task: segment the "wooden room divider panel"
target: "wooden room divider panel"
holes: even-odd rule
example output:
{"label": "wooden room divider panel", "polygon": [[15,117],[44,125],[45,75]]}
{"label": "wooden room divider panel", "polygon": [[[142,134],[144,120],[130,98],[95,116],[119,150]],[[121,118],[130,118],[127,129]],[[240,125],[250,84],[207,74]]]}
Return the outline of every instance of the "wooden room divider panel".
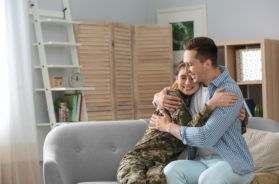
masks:
{"label": "wooden room divider panel", "polygon": [[89,21],[82,21],[81,24],[75,26],[75,30],[77,42],[82,43],[82,46],[78,47],[78,54],[80,65],[82,65],[81,72],[85,78],[85,86],[92,86],[93,83],[96,88],[96,91],[91,91],[85,92],[86,103],[88,114],[88,120],[110,120],[115,119],[114,110],[115,104],[114,106],[113,86],[112,81],[114,77],[113,73],[112,46],[112,23]]}
{"label": "wooden room divider panel", "polygon": [[134,82],[135,110],[136,114],[135,119],[144,118],[150,118],[152,113],[154,112],[154,108],[152,104],[153,97],[155,93],[159,91],[164,87],[168,86],[172,83],[173,69],[172,32],[171,26],[167,25],[135,25],[134,28],[133,53]]}
{"label": "wooden room divider panel", "polygon": [[131,27],[132,26],[118,23],[113,23],[113,31],[114,45],[113,43],[114,48],[113,53],[114,69],[115,91],[114,96],[115,94],[116,114],[116,120],[131,119],[135,119],[134,110],[134,102],[133,79],[132,55],[132,40]]}

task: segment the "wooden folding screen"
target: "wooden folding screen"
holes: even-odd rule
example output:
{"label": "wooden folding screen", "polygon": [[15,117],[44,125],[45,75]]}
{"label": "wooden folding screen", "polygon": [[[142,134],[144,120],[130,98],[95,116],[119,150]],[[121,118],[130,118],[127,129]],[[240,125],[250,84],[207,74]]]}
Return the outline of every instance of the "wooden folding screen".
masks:
{"label": "wooden folding screen", "polygon": [[135,109],[136,114],[135,119],[144,118],[150,118],[154,108],[152,104],[153,97],[155,93],[159,91],[164,87],[169,86],[172,82],[173,63],[172,40],[172,33],[171,26],[167,25],[135,25],[134,28],[133,55],[134,81]]}
{"label": "wooden folding screen", "polygon": [[86,102],[89,120],[112,120],[129,119],[150,118],[154,108],[151,103],[153,98],[154,93],[171,84],[173,67],[172,48],[171,26],[167,25],[151,25],[133,26],[117,23],[89,21],[81,21],[83,22],[75,27],[76,36],[77,42],[84,44],[78,48],[79,61],[82,66],[81,71],[85,77],[86,86],[96,86],[96,90],[86,92]]}
{"label": "wooden folding screen", "polygon": [[113,71],[112,48],[112,30],[112,23],[89,21],[84,21],[75,27],[76,39],[77,42],[82,43],[82,46],[78,47],[78,52],[79,62],[82,66],[81,71],[85,78],[85,86],[89,87],[95,86],[97,90],[93,91],[85,91],[85,95],[86,103],[87,108],[88,120],[110,120],[115,119],[114,110],[114,96],[112,95],[114,91],[112,81],[114,77]]}
{"label": "wooden folding screen", "polygon": [[112,34],[114,39],[113,44],[113,51],[114,75],[115,93],[116,117],[117,120],[126,119],[134,119],[134,112],[133,77],[132,58],[131,37],[132,39],[131,31],[131,27],[132,26],[118,23],[113,23],[113,32]]}

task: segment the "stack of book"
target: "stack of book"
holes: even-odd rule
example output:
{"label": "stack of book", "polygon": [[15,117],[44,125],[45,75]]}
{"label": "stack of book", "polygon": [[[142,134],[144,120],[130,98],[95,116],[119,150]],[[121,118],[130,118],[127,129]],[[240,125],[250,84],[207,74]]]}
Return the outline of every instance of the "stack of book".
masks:
{"label": "stack of book", "polygon": [[70,113],[70,122],[73,122],[82,121],[83,102],[84,100],[82,94],[66,94],[63,96],[59,98],[66,98],[68,103],[72,103],[68,106],[71,106]]}

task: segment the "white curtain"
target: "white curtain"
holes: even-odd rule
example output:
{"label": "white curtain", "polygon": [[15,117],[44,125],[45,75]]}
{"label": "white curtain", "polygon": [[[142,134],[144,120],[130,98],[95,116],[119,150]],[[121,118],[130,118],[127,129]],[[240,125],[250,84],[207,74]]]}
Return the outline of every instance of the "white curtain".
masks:
{"label": "white curtain", "polygon": [[31,59],[29,35],[28,12],[27,2],[24,0],[0,0],[0,84],[1,88],[0,93],[0,171],[0,184],[37,184],[41,183],[36,140],[36,131],[34,109],[31,67]]}

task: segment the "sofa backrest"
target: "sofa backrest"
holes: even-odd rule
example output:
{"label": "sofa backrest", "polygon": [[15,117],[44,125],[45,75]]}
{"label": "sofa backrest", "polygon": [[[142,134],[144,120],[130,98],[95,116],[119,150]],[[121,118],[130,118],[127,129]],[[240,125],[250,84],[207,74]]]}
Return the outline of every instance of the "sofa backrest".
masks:
{"label": "sofa backrest", "polygon": [[[116,172],[120,161],[126,152],[127,153],[134,146],[143,135],[148,125],[146,120],[125,120],[123,121],[93,122],[81,123],[75,123],[63,125],[55,128],[47,135],[44,146],[44,178],[45,184],[75,184],[80,182],[95,181],[116,181]],[[249,118],[248,124],[248,128],[277,132],[279,131],[279,123],[269,119],[263,118]]]}
{"label": "sofa backrest", "polygon": [[[78,123],[63,125],[54,129],[47,135],[44,146],[44,174],[58,172],[56,171],[50,171],[54,168],[49,166],[48,163],[55,162],[61,178],[61,182],[69,184],[90,181],[116,181],[116,172],[120,161],[126,152],[127,153],[134,146],[143,135],[147,127],[147,123],[143,120],[124,120],[122,121],[96,122]],[[46,178],[51,178],[51,176],[43,176]]]}
{"label": "sofa backrest", "polygon": [[269,131],[274,132],[279,132],[279,123],[273,120],[265,118],[257,117],[249,117],[248,119],[248,123],[247,127],[250,128],[261,130]]}

